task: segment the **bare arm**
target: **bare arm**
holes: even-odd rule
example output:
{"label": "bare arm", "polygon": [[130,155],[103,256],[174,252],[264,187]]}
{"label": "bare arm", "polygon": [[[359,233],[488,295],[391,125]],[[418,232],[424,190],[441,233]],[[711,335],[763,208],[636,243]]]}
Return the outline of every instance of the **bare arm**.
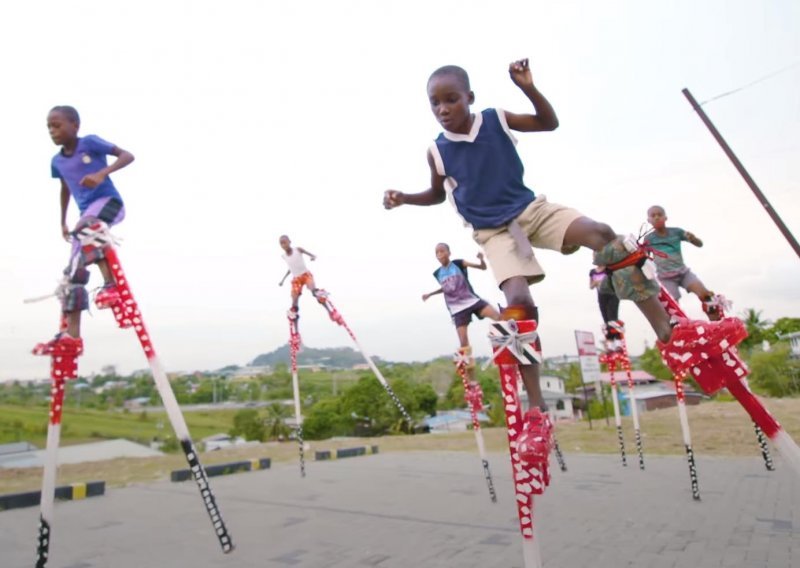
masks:
{"label": "bare arm", "polygon": [[67,185],[65,181],[61,178],[60,206],[61,204],[61,226],[63,238],[68,241],[70,240],[69,233],[69,229],[66,223],[66,218],[68,206],[70,198],[70,193]]}
{"label": "bare arm", "polygon": [[313,254],[306,250],[301,247],[297,247],[297,249],[301,254],[305,254],[309,257],[312,262],[316,259],[316,255]]}
{"label": "bare arm", "polygon": [[425,301],[430,297],[434,295],[443,293],[443,292],[442,288],[437,289],[437,290],[430,293],[423,294],[422,299],[424,301]]}
{"label": "bare arm", "polygon": [[702,247],[703,245],[703,241],[695,236],[694,234],[688,231],[685,231],[685,239],[692,244],[698,247]]}
{"label": "bare arm", "polygon": [[80,185],[93,189],[102,183],[110,174],[123,168],[133,162],[135,158],[132,153],[118,147],[114,146],[110,153],[118,158],[113,163],[98,171],[83,177],[80,182]]}
{"label": "bare arm", "polygon": [[480,260],[480,264],[469,262],[465,260],[462,261],[464,266],[475,269],[486,270],[487,266],[483,253],[479,252],[476,257]]}
{"label": "bare arm", "polygon": [[445,200],[446,194],[444,187],[444,177],[437,173],[432,154],[428,150],[427,158],[431,174],[431,187],[425,191],[413,194],[408,194],[395,190],[387,190],[384,194],[383,204],[386,209],[392,209],[405,204],[411,205],[426,206],[435,205],[441,203]]}
{"label": "bare arm", "polygon": [[287,270],[287,271],[279,283],[279,286],[282,286],[284,283],[286,279],[290,274],[290,270]]}
{"label": "bare arm", "polygon": [[533,105],[534,114],[518,114],[506,112],[506,120],[510,129],[523,132],[550,131],[554,130],[559,126],[559,121],[551,104],[535,87],[529,67],[529,61],[527,58],[510,63],[509,73],[512,80],[526,96]]}

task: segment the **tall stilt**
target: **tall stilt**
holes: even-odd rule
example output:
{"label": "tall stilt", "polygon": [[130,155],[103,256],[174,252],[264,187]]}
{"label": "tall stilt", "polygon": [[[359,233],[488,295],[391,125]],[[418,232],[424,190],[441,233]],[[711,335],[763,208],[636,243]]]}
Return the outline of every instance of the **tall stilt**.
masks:
{"label": "tall stilt", "polygon": [[164,407],[199,489],[204,504],[223,552],[227,553],[233,550],[233,544],[210,487],[206,472],[199,460],[197,452],[192,441],[184,418],[165,372],[157,356],[150,336],[145,325],[116,252],[112,244],[112,240],[105,223],[98,222],[80,231],[79,236],[85,249],[93,247],[102,248],[104,256],[113,275],[121,300],[111,307],[119,328],[133,328],[142,347],[154,378],[155,384],[163,403]]}
{"label": "tall stilt", "polygon": [[483,408],[482,398],[483,394],[479,383],[470,379],[469,373],[470,368],[474,368],[474,361],[471,355],[471,348],[462,348],[455,354],[455,363],[457,372],[462,381],[465,394],[465,399],[470,411],[476,441],[490,498],[493,503],[498,502],[488,460],[486,454],[484,442],[478,414]]}
{"label": "tall stilt", "polygon": [[[78,342],[71,348],[57,345],[51,350],[42,349],[42,344],[34,349],[34,354],[51,356],[51,378],[50,405],[40,504],[40,519],[37,546],[37,555],[36,568],[44,568],[48,562],[52,531],[57,470],[57,455],[60,442],[60,433],[65,391],[65,380],[77,378],[77,357],[83,353],[82,343]],[[61,329],[66,327],[62,316]]]}
{"label": "tall stilt", "polygon": [[683,382],[684,376],[680,374],[675,374],[674,379],[676,394],[677,404],[685,450],[686,452],[689,470],[692,495],[694,500],[700,500],[700,496],[697,472],[691,439],[691,436],[686,408]]}
{"label": "tall stilt", "polygon": [[612,400],[615,418],[615,422],[622,465],[626,467],[627,463],[619,404],[618,395],[618,390],[615,375],[617,360],[614,354],[608,352],[600,355],[600,361],[608,365],[612,396]]}
{"label": "tall stilt", "polygon": [[635,438],[639,461],[639,466],[641,470],[645,469],[643,454],[642,439],[639,420],[638,407],[635,396],[634,386],[631,370],[630,360],[625,339],[624,328],[621,324],[623,322],[618,322],[620,325],[618,329],[620,335],[621,347],[622,348],[620,360],[622,367],[626,373],[628,388],[628,395],[635,434]]}
{"label": "tall stilt", "polygon": [[329,295],[325,290],[317,289],[314,294],[318,301],[326,310],[331,320],[344,328],[353,341],[359,351],[404,418],[409,428],[413,428],[413,423],[409,414],[368,353],[363,348],[353,332],[347,324],[340,313],[335,307],[330,300]]}
{"label": "tall stilt", "polygon": [[522,536],[523,559],[525,568],[541,568],[542,562],[536,531],[534,512],[534,495],[543,493],[545,488],[549,483],[549,465],[546,454],[543,462],[536,464],[523,462],[520,455],[518,442],[523,431],[524,421],[518,393],[521,379],[519,363],[530,364],[541,360],[541,355],[536,349],[536,322],[532,320],[516,321],[496,321],[490,325],[490,333],[494,354],[494,359],[499,368],[504,408],[506,416],[507,432],[517,508]]}
{"label": "tall stilt", "polygon": [[304,445],[301,408],[297,362],[297,356],[301,343],[301,339],[297,329],[297,312],[290,311],[288,316],[290,331],[290,349],[294,403],[296,427],[296,437],[298,442],[300,473],[301,477],[306,477],[304,453]]}

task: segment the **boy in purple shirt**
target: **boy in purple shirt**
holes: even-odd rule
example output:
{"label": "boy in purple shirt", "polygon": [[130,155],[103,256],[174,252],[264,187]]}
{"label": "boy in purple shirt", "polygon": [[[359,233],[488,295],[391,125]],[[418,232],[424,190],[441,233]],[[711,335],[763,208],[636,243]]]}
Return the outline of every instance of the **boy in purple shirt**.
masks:
{"label": "boy in purple shirt", "polygon": [[[58,290],[62,304],[63,322],[62,329],[52,341],[38,344],[32,352],[39,355],[48,355],[56,351],[80,354],[83,345],[80,336],[81,312],[89,307],[88,294],[85,288],[89,278],[88,264],[97,263],[106,284],[95,298],[98,308],[110,308],[120,300],[114,279],[100,248],[94,248],[88,253],[83,251],[77,235],[78,231],[98,221],[102,221],[110,226],[120,222],[125,216],[123,201],[108,175],[132,163],[135,157],[129,152],[94,135],[79,137],[80,118],[76,109],[67,105],[54,107],[48,114],[47,125],[51,138],[61,149],[53,158],[51,164],[52,177],[60,179],[61,231],[63,238],[72,244],[69,264],[65,270],[65,284]],[[66,219],[69,202],[72,196],[80,212],[80,217],[73,231],[69,230]],[[112,155],[117,158],[112,164],[108,165],[106,155]]]}
{"label": "boy in purple shirt", "polygon": [[466,261],[462,259],[451,260],[450,246],[445,243],[438,243],[435,249],[436,256],[441,265],[433,274],[439,283],[440,288],[430,293],[423,294],[422,300],[426,302],[429,297],[438,294],[443,294],[457,332],[460,344],[459,353],[471,359],[471,348],[468,335],[468,327],[474,315],[481,319],[487,317],[495,321],[500,319],[500,313],[487,302],[475,294],[469,281],[467,273],[468,267],[486,271],[487,266],[482,253],[478,254],[479,264]]}

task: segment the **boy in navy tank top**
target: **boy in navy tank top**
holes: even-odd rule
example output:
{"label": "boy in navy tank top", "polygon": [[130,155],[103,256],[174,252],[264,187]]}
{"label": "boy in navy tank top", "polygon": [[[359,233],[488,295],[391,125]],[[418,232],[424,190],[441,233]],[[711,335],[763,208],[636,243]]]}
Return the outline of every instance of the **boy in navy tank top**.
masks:
{"label": "boy in navy tank top", "polygon": [[[449,199],[467,226],[472,227],[474,240],[482,247],[509,307],[502,314],[509,319],[538,321],[538,312],[529,289],[530,285],[543,279],[544,272],[536,260],[531,247],[551,249],[568,255],[583,246],[595,251],[594,264],[612,266],[631,256],[623,240],[608,225],[594,221],[573,209],[551,203],[542,195],[537,196],[523,184],[523,165],[515,149],[516,139],[511,132],[538,132],[555,130],[559,123],[553,107],[534,84],[527,58],[510,63],[508,70],[511,79],[532,104],[534,113],[513,113],[498,109],[489,109],[473,114],[469,108],[475,99],[465,70],[457,66],[445,66],[434,71],[426,84],[431,111],[444,130],[428,150],[427,159],[431,173],[431,187],[424,191],[410,194],[391,189],[384,193],[384,208],[391,209],[405,204],[424,206],[437,204]],[[616,269],[611,276],[617,296],[634,301],[653,327],[660,341],[669,342],[673,332],[670,318],[657,299],[659,287],[656,281],[645,275],[636,263]],[[530,405],[522,435],[544,448],[551,445],[551,424],[540,410],[545,408],[539,382],[539,366],[534,364],[520,366]],[[671,350],[681,350],[670,344]]]}

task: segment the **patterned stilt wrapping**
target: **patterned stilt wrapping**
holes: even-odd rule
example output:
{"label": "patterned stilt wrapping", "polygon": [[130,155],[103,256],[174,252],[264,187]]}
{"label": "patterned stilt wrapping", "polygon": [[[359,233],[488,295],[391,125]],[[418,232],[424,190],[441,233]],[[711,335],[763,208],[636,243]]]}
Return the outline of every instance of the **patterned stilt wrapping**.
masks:
{"label": "patterned stilt wrapping", "polygon": [[523,414],[518,394],[518,390],[521,379],[519,367],[520,362],[530,363],[541,359],[541,355],[536,353],[529,341],[518,339],[525,334],[536,335],[536,322],[531,320],[516,322],[512,321],[496,322],[490,325],[490,338],[493,345],[494,359],[499,369],[504,407],[506,416],[507,432],[517,508],[523,542],[524,568],[541,568],[542,564],[534,522],[534,495],[543,493],[545,488],[549,483],[549,465],[544,463],[539,469],[521,461],[517,448],[517,441],[522,431],[523,423]]}
{"label": "patterned stilt wrapping", "polygon": [[[711,342],[690,352],[678,353],[669,345],[660,345],[662,356],[674,372],[691,373],[698,385],[708,394],[713,394],[724,387],[739,401],[754,421],[773,443],[793,470],[800,476],[800,449],[796,443],[747,387],[744,381],[749,371],[739,356],[735,346],[726,340]],[[660,301],[670,316],[681,319],[687,319],[680,306],[662,286],[659,296]]]}
{"label": "patterned stilt wrapping", "polygon": [[292,311],[288,317],[290,332],[290,349],[295,416],[297,426],[296,433],[299,449],[299,454],[300,474],[302,478],[306,476],[304,453],[304,444],[302,424],[302,420],[297,363],[297,356],[301,343],[301,339],[297,327],[296,311],[294,313],[296,317],[292,317]]}
{"label": "patterned stilt wrapping", "polygon": [[606,352],[601,354],[599,357],[600,362],[608,365],[612,394],[612,400],[615,418],[615,424],[617,432],[622,465],[626,468],[627,462],[619,404],[618,395],[618,390],[615,376],[615,372],[617,364],[617,356],[613,353]]}
{"label": "patterned stilt wrapping", "polygon": [[775,469],[774,463],[763,430],[759,427],[757,423],[753,422],[754,428],[759,446],[765,463],[765,468],[769,471],[774,471]]}
{"label": "patterned stilt wrapping", "polygon": [[459,350],[456,354],[454,361],[458,375],[461,378],[464,389],[465,399],[470,411],[476,441],[490,498],[493,503],[497,503],[497,498],[488,460],[486,456],[485,446],[479,419],[478,414],[483,408],[482,400],[483,394],[479,383],[470,380],[469,371],[470,366],[474,366],[471,356]]}
{"label": "patterned stilt wrapping", "polygon": [[555,455],[561,471],[563,472],[567,472],[567,466],[563,454],[560,449],[555,433],[553,437],[554,451]]}
{"label": "patterned stilt wrapping", "polygon": [[317,289],[314,294],[318,301],[326,310],[331,320],[344,328],[347,332],[371,369],[404,418],[409,428],[413,428],[413,423],[411,418],[407,411],[372,359],[362,347],[355,335],[345,321],[342,316],[329,299],[329,295],[325,290]]}
{"label": "patterned stilt wrapping", "polygon": [[92,225],[81,231],[79,236],[85,249],[96,247],[103,249],[103,254],[113,275],[121,300],[111,308],[119,328],[133,328],[142,347],[153,375],[156,386],[176,435],[200,491],[202,499],[223,552],[227,553],[233,550],[233,544],[210,487],[208,478],[191,439],[188,428],[165,372],[158,358],[125,274],[123,270],[106,225],[100,222]]}
{"label": "patterned stilt wrapping", "polygon": [[630,360],[625,339],[624,330],[620,330],[620,338],[622,345],[622,351],[620,361],[622,367],[626,374],[628,387],[629,401],[631,409],[631,414],[634,426],[636,444],[637,448],[640,471],[645,469],[643,453],[643,448],[638,409],[634,393],[635,384],[632,377]]}
{"label": "patterned stilt wrapping", "polygon": [[[60,442],[60,433],[66,380],[77,378],[77,357],[82,354],[82,346],[75,350],[67,351],[57,348],[51,355],[51,384],[49,416],[40,505],[40,519],[37,542],[37,553],[36,568],[44,568],[49,558],[50,545],[54,512],[55,489],[57,473],[57,455]],[[61,329],[65,330],[65,323],[62,316]]]}

